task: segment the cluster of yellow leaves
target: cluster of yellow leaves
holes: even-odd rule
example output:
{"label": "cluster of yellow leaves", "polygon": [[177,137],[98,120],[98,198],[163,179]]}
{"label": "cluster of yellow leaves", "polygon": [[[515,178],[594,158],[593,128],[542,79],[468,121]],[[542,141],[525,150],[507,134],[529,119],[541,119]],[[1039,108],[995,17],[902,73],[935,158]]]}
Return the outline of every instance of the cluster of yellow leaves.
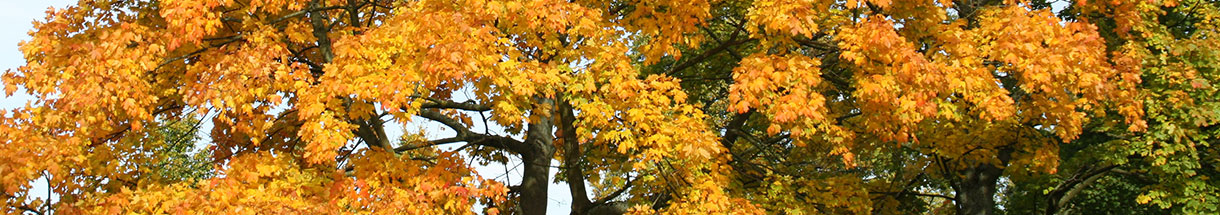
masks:
{"label": "cluster of yellow leaves", "polygon": [[[1019,104],[1020,112],[1017,116],[1024,122],[1031,122],[1046,126],[1056,126],[1055,132],[1065,141],[1069,141],[1079,134],[1086,115],[1082,110],[1096,112],[1108,101],[1113,101],[1121,106],[1132,106],[1140,110],[1133,87],[1140,81],[1137,75],[1130,72],[1122,74],[1109,63],[1104,42],[1097,33],[1096,27],[1086,24],[1074,22],[1065,25],[1048,10],[1032,11],[1018,7],[1008,7],[986,15],[982,22],[988,23],[976,30],[993,43],[982,45],[983,50],[989,50],[988,58],[1007,64],[999,66],[999,70],[1013,73],[1020,82],[1020,88],[1030,101]],[[1139,112],[1123,111],[1132,125],[1128,128],[1133,131],[1142,130],[1145,125],[1138,121]]]}
{"label": "cluster of yellow leaves", "polygon": [[338,37],[334,43],[335,55],[333,62],[326,65],[325,72],[318,80],[318,84],[298,89],[300,116],[307,126],[302,129],[300,135],[311,147],[308,151],[317,155],[310,158],[315,162],[323,162],[333,157],[335,151],[351,138],[353,125],[343,120],[376,117],[374,110],[386,111],[401,116],[408,116],[414,113],[425,98],[441,97],[446,98],[466,81],[478,78],[474,73],[481,70],[489,70],[499,58],[496,51],[491,49],[497,39],[491,35],[485,14],[480,16],[477,5],[456,4],[467,8],[454,8],[450,5],[427,1],[404,6],[388,19],[386,24],[358,35],[336,33]]}
{"label": "cluster of yellow leaves", "polygon": [[772,124],[767,129],[767,133],[773,135],[786,131],[794,137],[796,146],[805,146],[807,141],[819,134],[832,136],[826,140],[837,146],[831,153],[842,155],[846,164],[852,165],[854,157],[845,145],[852,137],[851,133],[836,125],[834,120],[828,116],[828,111],[825,106],[826,100],[820,91],[821,78],[819,68],[820,60],[797,54],[781,55],[766,55],[756,54],[743,59],[739,67],[734,70],[734,84],[730,88],[730,105],[728,110],[743,113],[755,108],[767,116]]}
{"label": "cluster of yellow leaves", "polygon": [[[301,200],[314,198],[323,182],[353,184],[338,175],[315,169],[297,172],[297,162],[284,161],[286,154],[297,154],[293,145],[267,146],[267,142],[282,143],[287,139],[298,139],[295,127],[300,126],[296,109],[273,116],[270,109],[299,99],[284,99],[316,82],[305,65],[291,58],[290,48],[300,44],[278,43],[286,36],[299,43],[311,38],[282,31],[310,33],[300,19],[286,20],[288,27],[276,25],[271,18],[257,19],[253,17],[277,17],[303,9],[304,1],[260,1],[236,3],[232,1],[166,1],[153,8],[142,4],[84,5],[50,12],[46,23],[37,23],[32,40],[21,45],[30,63],[15,72],[5,72],[6,94],[11,95],[20,84],[40,100],[11,114],[1,114],[6,146],[0,175],[7,205],[16,205],[28,198],[29,181],[45,176],[58,194],[81,193],[61,198],[61,211],[89,211],[112,214],[116,210],[155,212],[220,211],[248,213],[284,210],[280,212],[335,211],[345,207],[321,207]],[[185,184],[157,185],[145,179],[152,156],[145,152],[151,142],[140,137],[147,133],[144,124],[182,114],[186,110],[198,110],[199,115],[214,116],[213,147],[217,161],[228,161],[230,170],[203,189]],[[422,197],[442,197],[458,193],[449,204],[402,207],[371,204],[369,199],[349,201],[365,207],[440,209],[452,212],[469,211],[471,198],[503,196],[504,187],[479,179],[461,179],[434,174],[441,177],[411,182],[407,185],[430,184],[438,189],[426,194],[413,194],[416,188],[401,186],[391,189],[379,189],[380,185],[351,190],[382,190],[387,197],[431,201]],[[329,114],[331,121],[316,120],[304,127],[338,130],[316,141],[342,146],[349,138],[350,130],[342,126],[347,121]],[[337,147],[322,147],[330,153],[310,154],[324,150],[306,150],[305,157],[319,161],[333,159]],[[426,174],[447,172],[466,167],[451,154],[441,169]],[[421,168],[417,162],[398,163],[397,169]],[[254,16],[231,9],[240,7],[261,16]],[[260,156],[234,152],[262,150]],[[462,186],[443,185],[451,181],[461,181]],[[222,27],[221,18],[236,20]],[[280,156],[265,155],[273,147]],[[317,144],[303,146],[307,149],[319,148]],[[237,196],[250,196],[245,199],[227,199]],[[420,172],[394,172],[401,175]],[[336,192],[333,198],[346,197]]]}
{"label": "cluster of yellow leaves", "polygon": [[[21,44],[21,50],[27,57],[27,65],[3,75],[7,95],[12,95],[19,84],[38,100],[12,112],[0,114],[5,146],[1,151],[0,178],[6,205],[21,203],[30,197],[28,182],[47,175],[50,184],[57,185],[55,192],[69,193],[119,187],[122,181],[134,178],[133,173],[144,171],[135,166],[119,166],[118,158],[132,162],[147,162],[149,157],[135,152],[141,139],[138,135],[124,136],[115,135],[123,132],[140,134],[158,112],[157,107],[176,105],[160,100],[173,93],[153,88],[166,85],[166,81],[149,81],[156,74],[148,72],[158,67],[159,60],[168,53],[165,46],[159,43],[162,34],[145,25],[127,23],[137,18],[126,14],[116,14],[103,18],[93,18],[94,13],[104,13],[84,8],[48,12],[49,23],[35,23],[38,30],[31,33],[34,39]],[[83,175],[91,178],[74,181],[75,177]],[[115,23],[111,25],[101,26],[97,23]]]}
{"label": "cluster of yellow leaves", "polygon": [[[671,177],[642,181],[640,186],[666,187],[681,183],[697,183],[678,190],[680,206],[666,211],[700,210],[731,211],[744,202],[725,193],[728,158],[705,123],[706,115],[686,100],[677,80],[663,76],[638,77],[628,53],[639,52],[651,63],[666,56],[680,57],[679,46],[699,44],[698,29],[709,16],[709,1],[641,1],[621,2],[540,0],[536,1],[417,1],[365,7],[367,20],[334,19],[331,32],[315,32],[309,16],[342,17],[351,13],[335,7],[306,10],[309,5],[343,5],[346,1],[219,0],[211,1],[166,1],[155,4],[88,4],[57,11],[34,32],[35,39],[22,46],[31,63],[16,73],[5,73],[8,94],[21,85],[35,93],[42,101],[4,118],[11,155],[31,154],[20,150],[41,149],[30,159],[7,159],[3,167],[5,194],[16,195],[29,189],[25,183],[12,183],[50,175],[58,193],[86,193],[67,202],[73,211],[108,212],[124,211],[163,212],[310,212],[412,210],[452,213],[470,207],[469,198],[502,196],[504,189],[488,182],[456,176],[472,176],[452,153],[444,153],[436,167],[387,155],[367,154],[351,158],[354,177],[325,170],[354,137],[355,122],[388,113],[398,120],[409,120],[425,102],[450,99],[459,90],[468,89],[475,94],[471,99],[491,107],[493,121],[518,133],[523,121],[532,122],[549,115],[551,106],[539,105],[538,99],[573,94],[584,138],[601,147],[601,157],[627,157],[634,162],[594,168],[607,175],[634,172],[663,173]],[[212,117],[211,150],[225,171],[197,188],[183,184],[145,184],[137,178],[139,167],[105,161],[139,162],[141,125],[172,114]],[[95,176],[107,185],[74,185],[73,178]],[[624,35],[648,44],[629,52]],[[324,36],[334,50],[315,47]],[[384,199],[410,199],[415,201],[372,201]],[[18,131],[44,131],[19,136]],[[489,184],[485,190],[471,184]]]}
{"label": "cluster of yellow leaves", "polygon": [[749,29],[754,37],[759,37],[762,32],[771,32],[774,34],[782,34],[792,36],[797,36],[812,37],[814,33],[819,31],[819,22],[825,21],[828,16],[822,14],[832,13],[829,7],[835,2],[831,1],[807,0],[769,0],[765,1],[755,1],[747,14],[747,18],[752,24]]}
{"label": "cluster of yellow leaves", "polygon": [[853,177],[841,176],[825,178],[796,177],[780,175],[768,175],[766,180],[768,184],[764,185],[766,190],[765,195],[757,196],[755,200],[764,203],[767,210],[792,214],[865,214],[870,213],[871,200],[867,192],[860,183],[860,180]]}
{"label": "cluster of yellow leaves", "polygon": [[352,162],[363,164],[349,176],[328,167],[307,165],[291,157],[263,152],[238,155],[229,161],[228,167],[220,172],[221,177],[200,181],[195,186],[190,183],[154,184],[136,189],[122,187],[120,191],[109,194],[88,194],[69,207],[61,208],[60,212],[75,213],[105,213],[110,214],[126,212],[165,214],[211,213],[234,214],[290,213],[323,213],[450,214],[468,213],[478,198],[486,198],[483,204],[503,201],[506,188],[498,183],[476,177],[455,154],[448,153],[437,156],[437,162],[431,164],[378,151],[366,151],[352,158]]}
{"label": "cluster of yellow leaves", "polygon": [[[891,22],[882,17],[871,17],[852,28],[844,29],[839,35],[840,45],[844,50],[840,57],[858,66],[860,72],[856,74],[856,99],[863,117],[863,126],[871,133],[882,137],[882,140],[895,140],[901,142],[913,141],[911,137],[915,125],[926,118],[935,117],[942,101],[937,98],[939,93],[947,91],[948,79],[969,77],[954,77],[948,75],[916,50],[911,43],[896,33]],[[978,83],[983,80],[972,81],[962,81],[963,84]],[[988,71],[976,70],[984,73]]]}
{"label": "cluster of yellow leaves", "polygon": [[[808,57],[798,55],[793,57],[771,56],[761,56],[755,55],[743,60],[741,67],[737,68],[734,73],[735,85],[730,89],[731,98],[733,105],[728,109],[741,113],[748,111],[752,107],[769,107],[765,112],[774,116],[772,120],[778,123],[784,123],[791,122],[799,118],[809,118],[813,121],[824,121],[826,112],[824,105],[826,99],[817,91],[817,87],[821,80],[818,66],[820,62]],[[778,131],[769,129],[769,133],[778,133]],[[780,91],[783,95],[770,95]]]}
{"label": "cluster of yellow leaves", "polygon": [[[575,101],[574,105],[581,113],[578,117],[578,138],[594,145],[590,153],[608,155],[621,154],[626,155],[626,160],[612,163],[593,161],[592,172],[613,175],[629,172],[639,172],[643,178],[636,186],[650,189],[633,189],[633,193],[642,194],[679,185],[674,203],[660,212],[679,214],[696,214],[733,212],[756,213],[750,204],[727,193],[725,189],[729,179],[727,173],[732,172],[726,163],[730,157],[724,155],[726,151],[717,141],[716,136],[708,131],[704,120],[707,116],[692,105],[685,104],[686,96],[674,79],[653,75],[644,80],[625,79],[630,77],[615,77],[595,92],[605,97],[591,100]],[[638,213],[655,213],[650,208],[640,206],[633,209]],[[616,184],[611,180],[605,184]]]}
{"label": "cluster of yellow leaves", "polygon": [[169,39],[168,43],[168,49],[174,49],[180,46],[184,43],[194,43],[191,45],[199,45],[200,41],[206,36],[216,33],[222,24],[220,20],[222,14],[215,10],[213,10],[223,5],[229,5],[233,4],[233,0],[207,0],[203,1],[185,0],[171,0],[160,2],[163,9],[159,11],[159,15],[164,18],[167,25],[167,33],[171,33],[176,36],[166,38]]}
{"label": "cluster of yellow leaves", "polygon": [[[472,92],[471,101],[491,108],[491,121],[518,135],[526,123],[552,118],[554,100],[570,102],[577,116],[577,141],[588,153],[590,179],[607,178],[606,186],[628,186],[614,176],[639,175],[630,202],[646,205],[645,197],[668,189],[675,198],[663,213],[762,213],[751,200],[786,206],[814,202],[856,213],[865,211],[835,197],[866,198],[859,190],[831,190],[828,186],[860,184],[840,177],[821,181],[772,174],[771,194],[746,198],[731,193],[731,159],[697,105],[690,104],[677,79],[663,75],[640,75],[640,64],[628,56],[641,55],[645,66],[667,57],[681,58],[680,46],[698,46],[714,5],[735,2],[642,0],[623,1],[491,0],[380,2],[351,8],[335,7],[350,1],[237,0],[172,1],[114,4],[104,1],[53,11],[21,48],[29,63],[17,72],[4,72],[7,95],[24,86],[40,100],[0,118],[0,135],[7,146],[0,151],[0,185],[10,204],[29,198],[27,181],[48,176],[57,193],[84,193],[66,201],[69,212],[255,212],[312,213],[336,212],[463,213],[479,198],[503,201],[504,187],[478,177],[452,152],[435,153],[433,164],[374,150],[358,152],[350,158],[351,175],[333,170],[341,151],[351,144],[357,124],[387,114],[402,122],[422,112],[425,103],[452,100],[457,92]],[[1114,106],[1136,132],[1146,127],[1136,91],[1144,48],[1135,44],[1108,54],[1095,26],[1060,20],[1046,10],[1032,11],[1022,4],[981,8],[974,24],[946,16],[950,1],[886,1],[763,0],[750,2],[743,26],[764,47],[746,56],[733,71],[728,110],[739,113],[757,111],[766,116],[767,135],[789,134],[800,148],[823,142],[850,167],[853,163],[852,143],[873,136],[884,142],[912,143],[926,154],[964,155],[976,148],[994,148],[1015,140],[1022,148],[1014,165],[1053,170],[1057,146],[1048,139],[1022,138],[1024,131],[1052,130],[1065,142],[1079,136],[1087,114],[1102,114],[1102,107]],[[225,171],[197,186],[140,182],[140,163],[154,159],[141,154],[145,124],[192,111],[213,118],[211,150]],[[824,50],[837,49],[850,72],[852,92],[827,98],[820,57],[796,46],[833,40]],[[1112,10],[1123,17],[1117,25],[1141,32],[1147,8],[1175,5],[1175,1],[1144,4],[1134,1],[1110,1],[1106,7],[1081,6],[1086,10]],[[994,163],[995,150],[982,150],[965,160]],[[827,100],[854,105],[854,110],[831,112]],[[317,17],[327,17],[330,32],[314,32]],[[465,126],[475,125],[459,111],[444,111]],[[859,114],[859,118],[839,119],[845,114]],[[651,209],[637,206],[635,212],[648,213]],[[859,16],[865,9],[876,15]]]}
{"label": "cluster of yellow leaves", "polygon": [[[962,120],[957,112],[967,111],[981,120],[991,121],[1018,118],[1021,123],[1031,122],[1042,126],[1055,126],[1056,133],[1066,141],[1078,134],[1086,113],[1078,110],[1095,110],[1104,103],[1112,100],[1119,104],[1138,107],[1130,90],[1139,79],[1129,73],[1120,74],[1106,61],[1108,57],[1094,27],[1079,23],[1063,24],[1048,11],[1031,11],[1019,5],[981,12],[980,27],[967,30],[957,30],[963,23],[946,24],[942,34],[936,35],[945,48],[929,57],[918,53],[892,29],[893,24],[880,18],[872,18],[856,29],[846,29],[841,36],[842,44],[849,50],[843,54],[844,58],[859,65],[866,76],[858,79],[859,89],[857,95],[864,113],[893,111],[893,115],[868,121],[892,121],[912,125],[930,117],[946,117],[953,120]],[[881,134],[893,133],[898,141],[906,141],[909,126],[869,126],[892,130],[874,130]],[[1004,83],[995,77],[1014,76],[1018,82]],[[1124,115],[1139,116],[1137,112],[1125,110]],[[1135,118],[1131,118],[1134,130],[1140,129]],[[960,95],[964,101],[958,101],[951,95]],[[983,64],[984,61],[998,62],[993,65]],[[883,72],[877,75],[868,71]]]}
{"label": "cluster of yellow leaves", "polygon": [[[756,110],[767,115],[771,135],[787,130],[801,145],[801,136],[814,130],[833,131],[839,126],[850,125],[853,131],[887,142],[909,143],[925,153],[955,158],[965,155],[958,162],[999,164],[996,147],[1011,145],[1017,148],[1015,166],[1054,172],[1058,147],[1052,138],[1033,138],[1039,129],[1054,132],[1060,141],[1072,141],[1080,132],[1089,114],[1102,115],[1107,108],[1113,108],[1125,117],[1131,131],[1144,130],[1143,107],[1135,90],[1140,81],[1137,57],[1124,57],[1122,53],[1108,53],[1096,27],[1087,24],[1060,20],[1048,10],[1033,11],[1021,4],[979,8],[974,23],[951,19],[944,13],[953,3],[940,1],[866,2],[847,2],[845,7],[878,10],[886,14],[860,18],[858,22],[837,23],[811,20],[808,10],[822,5],[814,2],[756,1],[747,16],[755,38],[775,37],[757,32],[781,32],[794,41],[804,40],[816,43],[819,38],[804,39],[819,32],[832,34],[842,52],[839,56],[853,72],[851,83],[854,90],[848,99],[861,115],[839,123],[827,113],[826,100],[819,91],[818,61],[795,53],[784,55],[756,54],[746,57],[735,71],[728,109],[740,113]],[[853,139],[849,132],[826,132],[823,136]],[[832,142],[845,154],[849,141]],[[843,156],[849,164],[853,156]]]}
{"label": "cluster of yellow leaves", "polygon": [[[633,0],[622,2],[633,7],[616,10],[630,10],[627,12],[618,14],[619,17],[606,17],[617,22],[618,26],[630,33],[639,33],[632,36],[638,41],[647,41],[638,50],[644,57],[645,64],[651,64],[656,62],[666,55],[680,58],[682,53],[678,51],[678,46],[692,46],[698,44],[702,41],[701,34],[695,34],[710,16],[711,1],[705,0],[671,1],[667,0]],[[603,1],[595,3],[591,2],[585,4],[596,7],[610,5],[616,1]],[[611,9],[612,13],[617,9]]]}

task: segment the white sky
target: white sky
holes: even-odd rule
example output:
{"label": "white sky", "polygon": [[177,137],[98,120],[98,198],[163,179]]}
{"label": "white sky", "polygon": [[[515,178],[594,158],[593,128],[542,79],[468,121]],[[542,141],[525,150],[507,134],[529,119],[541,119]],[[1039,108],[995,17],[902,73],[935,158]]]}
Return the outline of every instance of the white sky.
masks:
{"label": "white sky", "polygon": [[[32,22],[36,19],[40,20],[45,18],[46,11],[50,6],[61,7],[74,3],[72,0],[49,0],[35,1],[13,0],[3,0],[4,2],[0,4],[0,20],[4,20],[0,25],[0,69],[14,69],[24,64],[24,59],[21,53],[17,48],[18,42],[30,39],[27,33],[32,29]],[[7,109],[24,106],[24,104],[33,97],[21,93],[17,93],[12,97],[4,98],[0,104],[0,108]]]}
{"label": "white sky", "polygon": [[[0,69],[14,69],[24,64],[24,58],[18,48],[17,43],[29,39],[28,33],[32,28],[32,21],[45,19],[46,10],[50,7],[61,8],[76,2],[72,0],[1,0],[0,5],[0,20],[6,20],[0,23]],[[499,181],[514,185],[520,182],[521,167],[514,168],[520,161],[515,161],[506,167],[497,165],[476,168],[485,178],[495,178]],[[560,215],[569,213],[570,196],[566,184],[551,184],[550,189],[550,203],[546,214]],[[0,109],[8,110],[23,106],[34,97],[19,91],[12,96],[0,98]],[[443,131],[436,123],[422,124],[418,121],[406,125],[407,130],[416,131],[420,129],[428,130],[431,137],[436,138],[448,137],[453,131]],[[39,180],[34,182],[32,193],[46,194],[46,180]],[[386,130],[393,137],[401,134],[402,126],[394,125]],[[201,136],[205,137],[210,128],[201,128]],[[557,168],[552,168],[552,173],[556,172]],[[559,163],[553,163],[553,167]]]}

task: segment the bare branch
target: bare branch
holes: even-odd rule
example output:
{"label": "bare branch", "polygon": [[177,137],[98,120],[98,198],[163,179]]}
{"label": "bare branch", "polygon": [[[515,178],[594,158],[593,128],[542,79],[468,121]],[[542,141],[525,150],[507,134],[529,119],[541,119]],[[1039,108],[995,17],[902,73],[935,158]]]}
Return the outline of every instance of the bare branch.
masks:
{"label": "bare branch", "polygon": [[522,154],[528,151],[524,143],[515,139],[509,137],[476,133],[473,132],[456,120],[433,110],[423,110],[418,115],[425,118],[441,123],[457,132],[456,139],[448,140],[456,142],[459,140],[478,145],[504,149],[518,154]]}

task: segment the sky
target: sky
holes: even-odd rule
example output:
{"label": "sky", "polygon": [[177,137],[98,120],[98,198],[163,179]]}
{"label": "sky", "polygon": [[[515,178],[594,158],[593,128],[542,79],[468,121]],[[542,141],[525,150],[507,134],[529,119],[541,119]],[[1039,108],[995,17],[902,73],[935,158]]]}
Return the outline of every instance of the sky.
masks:
{"label": "sky", "polygon": [[[31,39],[28,33],[33,27],[32,22],[36,20],[44,20],[49,7],[62,8],[71,4],[75,4],[75,0],[3,0],[0,4],[0,20],[6,20],[0,23],[0,70],[15,69],[25,64],[23,55],[18,49],[18,42]],[[502,165],[483,166],[475,167],[477,171],[486,178],[494,178],[509,185],[519,183],[521,171],[518,160],[506,166]],[[443,138],[451,135],[453,131],[447,131],[436,124],[420,123],[421,119],[405,125],[391,125],[386,131],[392,135],[400,135],[404,132],[415,132],[423,130],[433,138]],[[570,196],[566,184],[552,184],[549,189],[550,197],[547,214],[568,214],[570,210]],[[0,109],[9,110],[15,108],[22,107],[34,98],[20,90],[12,96],[0,98]],[[39,197],[46,197],[46,181],[41,179],[33,182],[33,187],[32,193],[43,194]],[[206,142],[207,132],[211,128],[200,128],[200,135]],[[551,173],[557,172],[556,168],[552,167]],[[493,130],[499,126],[492,126]],[[559,164],[553,163],[553,167]]]}
{"label": "sky", "polygon": [[[35,20],[41,20],[45,18],[47,9],[53,6],[58,8],[74,3],[74,0],[39,0],[35,1],[25,0],[4,0],[0,5],[0,20],[4,20],[0,25],[0,70],[14,69],[24,64],[24,59],[21,53],[18,49],[18,42],[30,39],[28,33],[33,27],[32,22]],[[5,97],[0,104],[0,108],[7,109],[24,106],[32,97],[25,94],[18,93],[11,97]]]}

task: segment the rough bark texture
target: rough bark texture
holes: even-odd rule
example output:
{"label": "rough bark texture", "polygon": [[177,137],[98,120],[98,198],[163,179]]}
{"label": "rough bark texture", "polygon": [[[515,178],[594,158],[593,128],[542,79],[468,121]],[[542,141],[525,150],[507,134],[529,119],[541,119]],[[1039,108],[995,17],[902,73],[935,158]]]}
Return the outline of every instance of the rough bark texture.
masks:
{"label": "rough bark texture", "polygon": [[1014,150],[1007,146],[997,148],[997,158],[1001,161],[999,165],[982,163],[965,169],[960,172],[962,177],[960,182],[955,187],[957,194],[956,198],[958,209],[958,214],[963,215],[989,215],[994,214],[996,208],[995,195],[998,180],[1011,160]]}
{"label": "rough bark texture", "polygon": [[553,155],[553,149],[547,150],[538,150],[535,155],[523,156],[524,166],[523,176],[521,184],[520,207],[523,214],[545,214],[547,208],[550,155]]}
{"label": "rough bark texture", "polygon": [[626,202],[610,202],[603,204],[597,205],[589,209],[585,214],[590,215],[619,215],[627,213],[629,206]]}
{"label": "rough bark texture", "polygon": [[993,214],[996,203],[994,199],[997,181],[1003,170],[990,164],[983,164],[963,171],[964,176],[957,191],[958,209],[960,215],[988,215]]}
{"label": "rough bark texture", "polygon": [[[527,150],[521,154],[524,168],[521,185],[520,205],[521,214],[532,215],[536,214],[541,215],[546,213],[548,201],[548,191],[551,159],[554,157],[555,149],[553,145],[553,124],[550,116],[540,116],[528,123],[525,143]],[[552,99],[536,98],[540,105],[549,108],[553,103]]]}

